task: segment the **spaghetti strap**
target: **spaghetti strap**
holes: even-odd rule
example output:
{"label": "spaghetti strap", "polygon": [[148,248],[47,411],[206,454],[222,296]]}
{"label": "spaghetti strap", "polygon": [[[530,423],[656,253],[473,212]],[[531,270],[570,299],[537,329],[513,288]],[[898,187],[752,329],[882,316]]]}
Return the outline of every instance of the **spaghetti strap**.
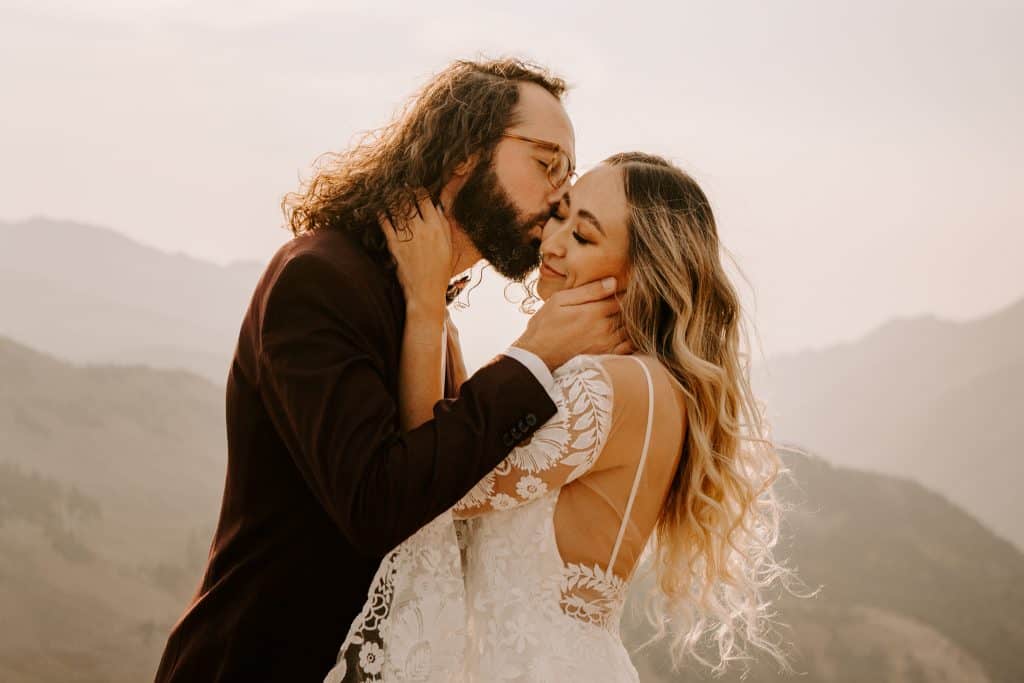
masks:
{"label": "spaghetti strap", "polygon": [[442,393],[446,398],[448,389],[446,380],[447,376],[448,348],[448,328],[446,320],[442,328],[441,353],[441,373],[440,377],[441,381]]}
{"label": "spaghetti strap", "polygon": [[614,567],[631,513],[649,450],[653,423],[654,403],[654,394],[653,379],[647,365],[637,357],[629,356],[641,366],[646,377],[648,392],[648,413],[644,441],[634,480],[624,512],[622,521],[607,567],[609,572],[614,572]]}

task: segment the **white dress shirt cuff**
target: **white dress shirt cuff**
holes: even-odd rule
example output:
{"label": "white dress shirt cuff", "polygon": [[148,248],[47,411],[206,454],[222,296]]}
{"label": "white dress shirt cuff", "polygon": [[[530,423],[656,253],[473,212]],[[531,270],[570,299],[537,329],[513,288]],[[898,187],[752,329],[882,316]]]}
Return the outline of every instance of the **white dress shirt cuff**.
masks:
{"label": "white dress shirt cuff", "polygon": [[503,352],[503,355],[510,357],[524,365],[535,377],[552,399],[553,403],[557,400],[555,392],[555,386],[552,374],[545,363],[537,356],[531,352],[525,350],[518,347],[511,346]]}

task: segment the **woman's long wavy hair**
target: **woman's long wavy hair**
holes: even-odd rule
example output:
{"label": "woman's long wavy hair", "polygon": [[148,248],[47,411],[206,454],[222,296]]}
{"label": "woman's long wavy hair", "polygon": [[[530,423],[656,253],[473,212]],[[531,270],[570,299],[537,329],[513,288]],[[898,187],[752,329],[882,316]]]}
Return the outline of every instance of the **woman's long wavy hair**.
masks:
{"label": "woman's long wavy hair", "polygon": [[[775,561],[772,551],[778,539],[782,506],[772,487],[783,468],[771,442],[761,409],[752,393],[739,298],[724,269],[715,220],[707,196],[690,176],[658,156],[625,152],[604,161],[621,169],[629,210],[629,280],[621,302],[623,321],[637,352],[656,356],[680,383],[685,399],[688,425],[683,453],[654,532],[653,563],[657,583],[646,610],[657,630],[655,638],[664,637],[671,626],[671,655],[677,666],[689,655],[721,674],[735,660],[750,660],[748,645],[770,654],[784,669],[790,666],[773,636],[766,590],[774,581],[796,579],[791,570]],[[717,647],[718,663],[712,663],[706,656],[707,646]]]}
{"label": "woman's long wavy hair", "polygon": [[417,200],[416,192],[425,189],[436,200],[458,165],[477,154],[479,163],[490,163],[492,152],[504,131],[515,124],[520,82],[540,85],[560,100],[566,91],[566,82],[539,66],[514,58],[481,61],[456,60],[426,84],[389,125],[369,133],[347,151],[322,155],[316,162],[313,175],[298,191],[286,195],[281,204],[288,226],[295,235],[329,229],[345,230],[357,236],[365,248],[383,262],[390,262],[386,245],[378,226],[378,216],[387,212],[410,215]]}

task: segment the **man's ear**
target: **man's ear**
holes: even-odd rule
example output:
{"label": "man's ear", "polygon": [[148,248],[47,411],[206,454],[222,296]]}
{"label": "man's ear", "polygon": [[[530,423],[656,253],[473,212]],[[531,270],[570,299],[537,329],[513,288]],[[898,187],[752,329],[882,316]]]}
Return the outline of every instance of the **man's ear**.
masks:
{"label": "man's ear", "polygon": [[479,158],[479,153],[475,152],[457,165],[453,170],[453,176],[459,177],[467,175],[473,170]]}

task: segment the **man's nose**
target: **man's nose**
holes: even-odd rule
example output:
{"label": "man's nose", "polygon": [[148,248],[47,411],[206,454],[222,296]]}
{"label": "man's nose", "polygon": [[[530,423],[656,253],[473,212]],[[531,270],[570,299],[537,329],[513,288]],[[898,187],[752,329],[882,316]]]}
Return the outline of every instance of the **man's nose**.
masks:
{"label": "man's nose", "polygon": [[564,197],[572,185],[567,178],[560,187],[553,188],[546,198],[546,199],[553,210],[557,210],[557,208],[561,203]]}

